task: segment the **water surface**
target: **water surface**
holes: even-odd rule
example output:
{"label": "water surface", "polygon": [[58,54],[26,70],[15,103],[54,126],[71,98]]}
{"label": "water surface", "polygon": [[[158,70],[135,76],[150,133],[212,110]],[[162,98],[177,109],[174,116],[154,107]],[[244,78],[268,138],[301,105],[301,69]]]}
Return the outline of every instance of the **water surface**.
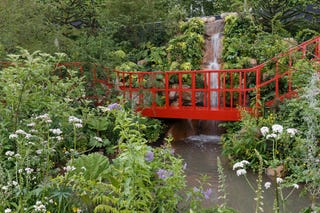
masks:
{"label": "water surface", "polygon": [[[248,213],[255,212],[255,204],[254,200],[255,194],[251,189],[243,177],[238,177],[232,169],[227,160],[221,156],[221,145],[219,145],[220,137],[212,135],[198,135],[194,136],[191,136],[183,140],[177,141],[172,144],[175,152],[183,158],[187,164],[186,174],[188,186],[192,187],[194,186],[198,186],[198,181],[201,177],[201,175],[207,175],[209,183],[211,184],[214,192],[210,199],[204,202],[204,206],[210,207],[219,204],[218,195],[218,183],[217,160],[218,155],[222,162],[224,169],[224,173],[226,176],[226,187],[228,195],[228,206],[229,206],[237,210],[241,213]],[[287,202],[287,212],[296,213],[310,203],[307,197],[299,197],[300,189],[290,196]],[[264,190],[264,212],[271,213],[274,199],[274,193],[273,189]],[[251,183],[255,183],[256,175],[248,173],[247,175]],[[268,181],[272,181],[268,176],[263,176],[264,182]]]}

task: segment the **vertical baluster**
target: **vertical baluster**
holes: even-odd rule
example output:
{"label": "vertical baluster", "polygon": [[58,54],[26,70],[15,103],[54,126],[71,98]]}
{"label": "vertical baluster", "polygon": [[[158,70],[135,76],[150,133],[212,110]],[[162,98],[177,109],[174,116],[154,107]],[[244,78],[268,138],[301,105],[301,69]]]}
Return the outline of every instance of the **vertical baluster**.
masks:
{"label": "vertical baluster", "polygon": [[261,81],[261,69],[263,68],[263,64],[262,66],[257,67],[256,72],[256,108],[254,114],[255,112],[255,116],[258,116],[258,113],[260,109],[260,97],[261,99],[260,95]]}
{"label": "vertical baluster", "polygon": [[180,71],[178,74],[178,80],[179,88],[178,86],[179,101],[178,100],[179,106],[178,104],[179,108],[182,108],[182,102],[183,104],[182,99],[182,74]]}
{"label": "vertical baluster", "polygon": [[166,108],[169,108],[170,104],[169,95],[169,76],[168,72],[165,72],[165,96],[166,100],[165,104]]}
{"label": "vertical baluster", "polygon": [[196,72],[191,72],[192,83],[191,84],[191,104],[194,110],[196,106],[196,94],[195,96],[196,92],[195,94],[196,85],[195,87],[196,83]]}
{"label": "vertical baluster", "polygon": [[276,67],[275,82],[276,85],[275,86],[275,97],[278,98],[279,96],[279,61],[280,60],[276,59]]}

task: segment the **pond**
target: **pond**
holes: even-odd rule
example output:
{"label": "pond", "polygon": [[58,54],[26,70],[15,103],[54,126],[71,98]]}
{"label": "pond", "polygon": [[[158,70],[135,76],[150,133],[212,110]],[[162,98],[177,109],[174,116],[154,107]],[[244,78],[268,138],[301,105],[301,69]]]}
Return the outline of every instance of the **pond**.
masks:
{"label": "pond", "polygon": [[[183,140],[175,141],[172,145],[175,150],[175,152],[183,158],[187,164],[186,174],[187,178],[187,183],[189,187],[197,186],[202,174],[203,175],[207,175],[210,184],[213,189],[213,194],[210,199],[205,201],[203,205],[207,207],[212,207],[218,204],[218,184],[217,157],[220,157],[224,169],[224,173],[226,176],[226,185],[228,205],[241,213],[248,213],[255,212],[255,204],[254,199],[255,195],[245,180],[245,178],[241,176],[238,177],[232,169],[232,167],[226,159],[221,156],[221,145],[219,144],[220,136],[216,135],[192,135]],[[307,196],[300,197],[301,188],[294,191],[287,201],[287,212],[297,213],[300,210],[307,206],[310,202]],[[268,190],[264,189],[264,212],[272,212],[274,197],[274,190],[270,187]],[[257,178],[256,174],[247,173],[247,176],[251,183],[254,183]],[[272,182],[271,177],[263,176],[263,184],[268,181]],[[283,193],[288,194],[289,190]]]}

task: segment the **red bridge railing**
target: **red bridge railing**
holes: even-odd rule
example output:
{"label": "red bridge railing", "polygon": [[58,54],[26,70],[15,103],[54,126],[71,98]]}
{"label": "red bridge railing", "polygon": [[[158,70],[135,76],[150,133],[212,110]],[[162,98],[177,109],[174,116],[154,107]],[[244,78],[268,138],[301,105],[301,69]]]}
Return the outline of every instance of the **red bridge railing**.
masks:
{"label": "red bridge railing", "polygon": [[[87,80],[88,98],[94,99],[97,104],[103,104],[105,97],[115,92],[122,95],[131,105],[135,110],[140,112],[145,116],[160,118],[172,118],[233,121],[240,119],[240,109],[245,109],[251,111],[255,108],[258,109],[263,105],[271,106],[276,99],[280,100],[295,95],[295,85],[292,84],[292,76],[293,72],[301,72],[294,70],[294,66],[302,59],[312,60],[318,62],[320,59],[320,36],[289,49],[290,50],[281,54],[262,64],[249,69],[214,70],[176,71],[140,72],[112,71],[102,66],[77,62],[62,63],[56,71],[62,77],[66,67],[78,70],[80,76],[85,75]],[[8,66],[9,64],[2,63],[0,66]],[[102,96],[97,90],[104,91]],[[256,103],[251,107],[250,103]]]}
{"label": "red bridge railing", "polygon": [[[252,111],[254,107],[257,109],[262,105],[272,105],[275,100],[280,100],[295,95],[295,88],[292,84],[292,73],[294,70],[294,65],[300,60],[304,58],[317,61],[320,61],[320,37],[317,37],[292,48],[288,52],[283,53],[260,65],[246,69],[222,70],[171,71],[161,72],[134,72],[116,71],[118,80],[117,84],[123,95],[132,105],[132,107],[141,112],[144,116],[163,118],[177,118],[211,120],[240,120],[240,109],[244,109]],[[256,106],[250,106],[252,99]]]}

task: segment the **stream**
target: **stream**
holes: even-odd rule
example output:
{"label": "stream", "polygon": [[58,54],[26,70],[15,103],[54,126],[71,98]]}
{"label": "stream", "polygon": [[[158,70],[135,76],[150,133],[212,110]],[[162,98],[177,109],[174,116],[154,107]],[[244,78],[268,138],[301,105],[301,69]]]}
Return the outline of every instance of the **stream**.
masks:
{"label": "stream", "polygon": [[[211,185],[213,192],[209,200],[204,201],[203,204],[206,207],[212,207],[222,202],[218,200],[218,184],[217,157],[220,157],[226,177],[227,205],[242,213],[251,213],[255,212],[255,204],[254,200],[255,194],[248,185],[243,176],[238,177],[232,169],[232,165],[229,165],[227,160],[221,155],[221,146],[219,143],[220,137],[216,135],[193,135],[181,140],[173,142],[172,146],[175,150],[175,153],[181,156],[187,164],[186,172],[187,184],[190,187],[198,186],[198,181],[201,177],[201,175],[208,175],[208,181]],[[297,213],[302,209],[306,207],[310,202],[306,196],[302,197],[299,196],[302,186],[299,189],[294,191],[287,201],[286,204],[287,211],[285,212]],[[264,194],[263,192],[264,200],[264,212],[271,213],[274,199],[274,189],[270,188],[266,190],[263,186]],[[251,183],[254,184],[257,178],[257,174],[252,174],[248,172],[247,176]],[[267,181],[272,182],[271,177],[263,176],[263,184]],[[287,190],[284,194],[289,194]]]}

